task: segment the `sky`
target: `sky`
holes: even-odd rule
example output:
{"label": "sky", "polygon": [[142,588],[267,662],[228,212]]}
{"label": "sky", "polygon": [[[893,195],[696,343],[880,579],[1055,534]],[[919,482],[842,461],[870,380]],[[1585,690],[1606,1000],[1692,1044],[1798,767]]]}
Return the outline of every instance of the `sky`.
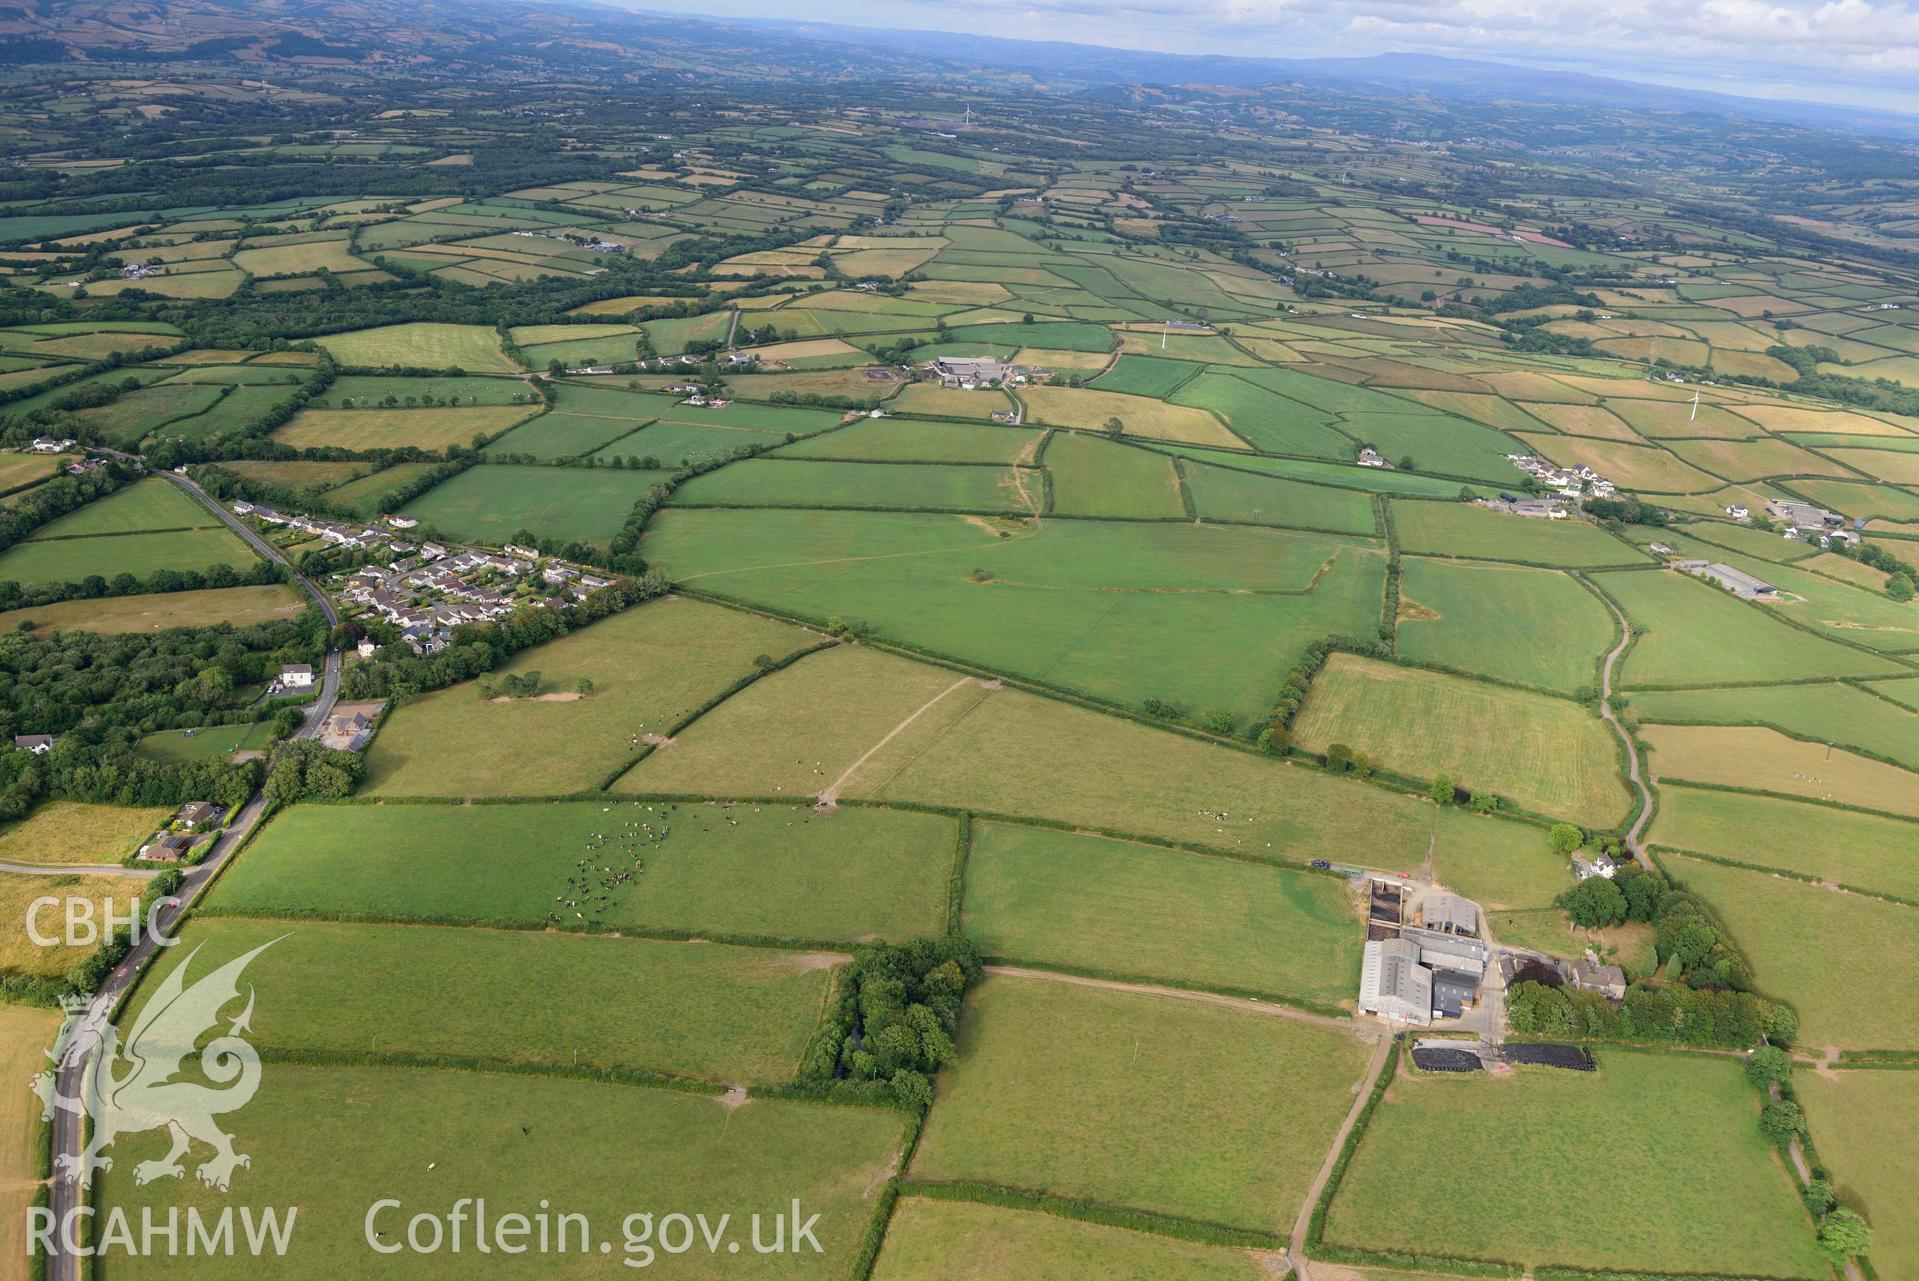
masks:
{"label": "sky", "polygon": [[1055,40],[1166,52],[1278,57],[1343,57],[1410,51],[1524,64],[1763,98],[1790,98],[1919,113],[1919,0],[973,0],[962,9],[945,0],[812,0],[799,10],[781,0],[648,0],[634,7],[734,17],[794,18],[855,26],[971,30],[1010,39]]}

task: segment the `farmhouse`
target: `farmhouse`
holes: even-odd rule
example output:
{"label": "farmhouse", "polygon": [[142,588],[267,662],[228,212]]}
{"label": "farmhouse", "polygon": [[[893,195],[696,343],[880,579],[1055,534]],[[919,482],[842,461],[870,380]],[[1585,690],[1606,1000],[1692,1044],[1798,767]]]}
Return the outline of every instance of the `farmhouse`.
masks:
{"label": "farmhouse", "polygon": [[51,750],[57,741],[56,736],[42,734],[38,735],[16,735],[13,740],[15,749],[28,751],[38,754],[44,754]]}
{"label": "farmhouse", "polygon": [[310,688],[313,684],[313,670],[310,665],[302,664],[283,665],[278,682],[282,688],[292,689],[299,688]]}
{"label": "farmhouse", "polygon": [[30,442],[28,448],[30,452],[53,454],[63,452],[73,447],[76,443],[75,439],[40,436]]}
{"label": "farmhouse", "polygon": [[1731,591],[1742,599],[1768,601],[1778,599],[1776,587],[1732,566],[1698,560],[1677,561],[1676,567],[1684,572],[1717,584]]}
{"label": "farmhouse", "polygon": [[1371,446],[1362,448],[1358,458],[1358,465],[1371,468],[1390,469],[1390,464]]}
{"label": "farmhouse", "polygon": [[152,862],[179,862],[196,845],[196,838],[186,833],[170,832],[159,835],[139,848],[135,857]]}
{"label": "farmhouse", "polygon": [[1626,989],[1626,978],[1622,968],[1615,965],[1601,965],[1592,951],[1588,950],[1585,956],[1572,965],[1572,983],[1576,988],[1597,992],[1613,1000],[1623,1000]]}
{"label": "farmhouse", "polygon": [[1583,881],[1596,876],[1611,880],[1618,867],[1609,857],[1601,855],[1591,860],[1576,856],[1572,860],[1573,868],[1577,879]]}

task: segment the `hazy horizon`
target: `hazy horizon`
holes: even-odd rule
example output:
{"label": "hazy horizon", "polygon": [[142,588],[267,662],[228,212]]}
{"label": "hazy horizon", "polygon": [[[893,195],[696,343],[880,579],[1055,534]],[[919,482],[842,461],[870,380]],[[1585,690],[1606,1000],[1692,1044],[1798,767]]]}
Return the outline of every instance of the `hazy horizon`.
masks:
{"label": "hazy horizon", "polygon": [[819,0],[802,17],[767,0],[613,0],[625,7],[739,19],[775,19],[955,33],[962,25],[979,34],[1015,40],[1062,41],[1142,52],[1277,58],[1333,58],[1411,52],[1490,61],[1763,99],[1772,98],[1919,114],[1919,4],[1834,0],[1822,3],[1713,0],[1687,7],[1657,6],[1639,0],[1568,6],[1535,0],[1374,0],[1321,6],[1283,0],[980,0],[964,14],[923,0],[898,0],[880,10],[848,0]]}

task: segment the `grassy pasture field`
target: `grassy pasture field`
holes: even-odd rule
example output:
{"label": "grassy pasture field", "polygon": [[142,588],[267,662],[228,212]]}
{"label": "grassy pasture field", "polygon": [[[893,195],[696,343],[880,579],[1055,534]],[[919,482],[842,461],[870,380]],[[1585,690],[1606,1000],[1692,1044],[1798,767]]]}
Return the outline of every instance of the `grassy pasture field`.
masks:
{"label": "grassy pasture field", "polygon": [[1366,494],[1189,460],[1181,464],[1187,489],[1199,514],[1204,519],[1255,523],[1334,531],[1370,536],[1380,533],[1371,499]]}
{"label": "grassy pasture field", "polygon": [[[880,1186],[902,1143],[903,1122],[898,1112],[771,1099],[732,1109],[682,1091],[508,1074],[309,1066],[283,1062],[265,1072],[242,1139],[255,1161],[235,1176],[233,1194],[206,1189],[192,1176],[136,1185],[132,1171],[139,1160],[163,1156],[169,1143],[162,1129],[124,1136],[116,1146],[116,1165],[99,1186],[99,1204],[125,1207],[138,1224],[141,1207],[197,1206],[210,1222],[241,1188],[260,1205],[300,1206],[299,1229],[289,1256],[303,1275],[353,1276],[368,1271],[365,1218],[371,1202],[390,1195],[406,1202],[384,1229],[390,1237],[423,1208],[443,1215],[458,1196],[484,1197],[492,1211],[535,1213],[540,1201],[589,1218],[596,1241],[568,1255],[526,1256],[527,1268],[495,1256],[491,1267],[506,1275],[534,1275],[560,1264],[582,1279],[633,1275],[620,1225],[638,1206],[734,1213],[733,1233],[747,1240],[740,1214],[783,1212],[795,1196],[820,1219],[815,1233],[825,1253],[658,1255],[652,1262],[675,1278],[792,1278],[850,1266]],[[261,1265],[244,1254],[190,1258],[183,1252],[115,1259],[115,1272],[138,1279],[253,1278]],[[472,1276],[471,1237],[466,1252],[398,1255],[405,1275],[431,1281]]]}
{"label": "grassy pasture field", "polygon": [[1390,508],[1398,544],[1408,554],[1434,554],[1458,558],[1512,561],[1563,568],[1587,568],[1633,564],[1643,560],[1645,555],[1590,523],[1572,518],[1557,521],[1509,515],[1465,503],[1394,501]]}
{"label": "grassy pasture field", "polygon": [[1919,957],[1919,908],[1669,853],[1661,860],[1679,882],[1705,899],[1752,966],[1762,990],[1793,1005],[1802,1021],[1798,1045],[1815,1052],[1823,1048],[1919,1050]]}
{"label": "grassy pasture field", "polygon": [[178,385],[171,384],[143,388],[122,394],[110,403],[77,411],[78,420],[117,447],[129,448],[149,433],[168,423],[206,412],[222,399],[222,389],[214,386]]}
{"label": "grassy pasture field", "polygon": [[1766,728],[1663,725],[1642,725],[1638,735],[1651,750],[1651,768],[1656,778],[1754,789],[1919,817],[1919,775],[1826,744],[1796,740]]}
{"label": "grassy pasture field", "polygon": [[338,486],[327,493],[328,500],[347,506],[366,518],[379,514],[384,499],[403,485],[410,483],[439,465],[431,462],[398,463]]}
{"label": "grassy pasture field", "polygon": [[[613,791],[813,796],[846,776],[840,795],[881,801],[956,806],[1197,844],[1282,861],[1345,857],[1361,845],[1384,866],[1415,867],[1431,848],[1447,849],[1455,831],[1434,829],[1438,808],[1390,792],[1011,689],[986,694],[976,683],[956,684],[953,673],[853,646],[810,656],[728,700],[678,735],[674,747],[654,753],[616,783]],[[808,727],[803,757],[786,743],[794,724]]]}
{"label": "grassy pasture field", "polygon": [[1129,436],[1231,448],[1242,445],[1242,441],[1205,410],[1139,396],[1082,388],[1028,386],[1018,393],[1028,408],[1028,420],[1038,424],[1097,431],[1111,419],[1118,418]]}
{"label": "grassy pasture field", "polygon": [[[392,796],[550,795],[594,788],[643,749],[642,735],[665,733],[691,710],[753,672],[758,654],[781,660],[816,639],[795,627],[730,609],[686,600],[666,599],[624,611],[580,631],[523,652],[500,670],[511,675],[538,670],[551,697],[485,701],[474,684],[457,685],[421,697],[390,713],[367,755],[365,791]],[[593,681],[592,693],[578,698],[574,684],[582,677]]]}
{"label": "grassy pasture field", "polygon": [[1912,854],[1919,846],[1919,823],[1778,798],[1667,784],[1661,787],[1661,804],[1648,838],[1655,844],[1793,872],[1919,902],[1919,861]]}
{"label": "grassy pasture field", "polygon": [[12,491],[31,484],[55,473],[65,465],[65,460],[55,456],[0,453],[0,491]]}
{"label": "grassy pasture field", "polygon": [[489,443],[487,453],[492,456],[525,454],[541,461],[569,458],[593,452],[630,433],[637,424],[610,418],[573,414],[562,411],[542,414],[530,419]]}
{"label": "grassy pasture field", "polygon": [[378,406],[390,395],[403,403],[409,398],[444,402],[454,400],[469,404],[538,404],[540,397],[518,378],[474,375],[459,377],[433,376],[425,377],[347,374],[337,377],[323,394],[309,403],[324,408],[366,408]]}
{"label": "grassy pasture field", "polygon": [[222,563],[239,570],[254,560],[254,552],[224,527],[172,531],[90,536],[52,541],[35,540],[19,543],[0,555],[0,579],[32,584],[79,581],[93,575],[110,578],[124,572],[143,578],[163,569],[204,571]]}
{"label": "grassy pasture field", "polygon": [[1330,654],[1293,726],[1297,743],[1319,753],[1335,742],[1369,754],[1383,768],[1422,779],[1448,772],[1458,787],[1490,790],[1525,809],[1601,829],[1623,820],[1631,804],[1615,735],[1589,708],[1571,701],[1345,654]]}
{"label": "grassy pasture field", "polygon": [[1010,463],[1029,460],[1043,434],[1039,429],[924,422],[891,419],[861,421],[793,443],[777,452],[781,458],[825,458],[883,462],[968,463]]}
{"label": "grassy pasture field", "polygon": [[307,603],[283,585],[268,585],[134,596],[71,600],[0,613],[0,630],[15,631],[23,621],[31,624],[35,635],[47,635],[59,630],[78,630],[108,634],[155,631],[178,627],[199,627],[225,622],[240,626],[297,616]]}
{"label": "grassy pasture field", "polygon": [[315,340],[345,366],[414,368],[516,373],[520,370],[503,352],[497,332],[485,326],[415,322],[328,335]]}
{"label": "grassy pasture field", "polygon": [[377,464],[362,461],[251,460],[228,460],[217,464],[220,468],[252,481],[297,490],[325,490],[346,484],[371,472]]}
{"label": "grassy pasture field", "polygon": [[264,752],[272,745],[271,726],[264,721],[251,724],[229,725],[192,730],[165,730],[143,735],[136,745],[136,753],[153,759],[177,762],[225,757],[240,751]]}
{"label": "grassy pasture field", "polygon": [[1350,1103],[1368,1054],[1365,1044],[1345,1031],[1193,1001],[1109,991],[1047,981],[990,977],[969,996],[960,1032],[958,1063],[941,1073],[935,1103],[909,1172],[921,1178],[978,1180],[1273,1233],[1289,1224]]}
{"label": "grassy pasture field", "polygon": [[1038,500],[1038,476],[1034,473],[1023,493],[1013,469],[980,465],[827,461],[764,458],[744,460],[690,480],[674,490],[674,506],[740,506],[962,510],[998,513],[1028,511]]}
{"label": "grassy pasture field", "polygon": [[[299,806],[277,816],[221,881],[214,911],[378,919],[429,919],[529,925],[547,922],[581,859],[609,868],[629,842],[644,866],[637,878],[605,886],[609,910],[592,919],[604,929],[652,929],[850,942],[873,936],[903,940],[941,931],[958,821],[939,815],[850,806],[822,815],[803,805],[627,801],[610,811],[603,802],[466,805]],[[568,908],[553,928],[585,928]]]}
{"label": "grassy pasture field", "polygon": [[1821,1161],[1831,1170],[1837,1192],[1845,1203],[1863,1212],[1875,1229],[1871,1262],[1879,1277],[1901,1277],[1919,1273],[1919,1220],[1909,1213],[1911,1189],[1919,1183],[1919,1085],[1910,1072],[1863,1070],[1820,1073],[1802,1071],[1795,1075],[1794,1090],[1817,1137]]}
{"label": "grassy pasture field", "polygon": [[1015,962],[1127,975],[1148,980],[1255,991],[1326,1005],[1343,1003],[1355,979],[1364,935],[1344,881],[1297,871],[1051,829],[976,822],[966,871],[965,930],[986,954]]}
{"label": "grassy pasture field", "polygon": [[172,810],[164,807],[129,807],[53,800],[38,807],[27,818],[0,830],[0,861],[41,865],[116,864],[133,853],[143,841],[171,816]]}
{"label": "grassy pasture field", "polygon": [[[1013,403],[1006,393],[989,389],[970,391],[943,387],[930,383],[915,383],[904,386],[886,401],[886,408],[892,412],[978,420],[985,421],[995,412],[1012,412]],[[854,394],[870,395],[885,384],[871,384],[861,380]]]}
{"label": "grassy pasture field", "polygon": [[603,545],[620,530],[634,504],[654,485],[666,480],[667,472],[484,464],[469,468],[404,505],[404,513],[452,537],[497,546],[511,540],[516,532],[526,528],[541,536]]}
{"label": "grassy pasture field", "polygon": [[1016,1275],[1024,1281],[1077,1281],[1096,1276],[1106,1281],[1266,1281],[1278,1265],[1278,1255],[1189,1242],[1041,1213],[1027,1212],[967,1202],[907,1196],[896,1204],[874,1272],[874,1281],[995,1281]]}
{"label": "grassy pasture field", "polygon": [[175,485],[158,477],[147,477],[35,530],[32,537],[41,542],[98,535],[213,527],[219,524],[217,517]]}
{"label": "grassy pasture field", "polygon": [[1896,663],[1792,628],[1767,615],[1769,607],[1747,603],[1697,578],[1675,572],[1601,574],[1593,581],[1620,605],[1638,632],[1634,645],[1621,663],[1619,683],[1628,689],[1730,682],[1798,679],[1813,675],[1840,676],[1895,675],[1907,669]]}
{"label": "grassy pasture field", "polygon": [[1189,361],[1165,359],[1149,355],[1129,354],[1119,357],[1112,367],[1093,382],[1096,390],[1145,396],[1158,399],[1169,396],[1184,383],[1201,372],[1201,367]]}
{"label": "grassy pasture field", "polygon": [[125,1016],[132,1020],[175,966],[187,966],[188,981],[253,948],[272,942],[246,971],[259,994],[252,1039],[264,1052],[452,1056],[504,1063],[596,1068],[635,1068],[712,1080],[777,1082],[791,1079],[832,985],[830,956],[711,944],[471,928],[208,917],[191,923],[130,1001]]}
{"label": "grassy pasture field", "polygon": [[1402,559],[1397,638],[1398,654],[1411,661],[1432,664],[1569,694],[1597,685],[1597,660],[1617,640],[1617,625],[1604,603],[1565,573],[1524,567],[1466,563],[1410,557]]}
{"label": "grassy pasture field", "polygon": [[640,546],[643,556],[670,578],[711,592],[821,620],[837,616],[879,637],[984,666],[1134,705],[1153,697],[1244,716],[1266,707],[1279,680],[1308,644],[1330,633],[1363,634],[1377,626],[1385,557],[1369,547],[1332,535],[1310,535],[1247,527],[1084,520],[992,523],[954,515],[788,511],[669,510],[656,516]]}
{"label": "grassy pasture field", "polygon": [[[1369,1122],[1326,1218],[1325,1240],[1342,1245],[1529,1264],[1760,1276],[1825,1277],[1809,1224],[1782,1159],[1757,1129],[1758,1101],[1736,1063],[1722,1058],[1601,1050],[1599,1071],[1591,1073],[1524,1067],[1502,1081],[1477,1073],[1454,1077],[1401,1071]],[[1667,1189],[1656,1206],[1623,1218],[1589,1194],[1593,1187],[1644,1185],[1653,1180]],[[1501,1179],[1460,1179],[1459,1170],[1499,1169]],[[1658,1125],[1622,1125],[1622,1116],[1659,1115]]]}
{"label": "grassy pasture field", "polygon": [[[1448,888],[1478,902],[1486,910],[1543,908],[1573,882],[1569,860],[1550,848],[1540,827],[1487,817],[1461,809],[1442,810],[1435,824],[1434,874]],[[1411,870],[1378,864],[1374,858],[1363,854],[1356,860],[1393,870]]]}
{"label": "grassy pasture field", "polygon": [[1165,455],[1078,433],[1060,432],[1047,443],[1044,459],[1051,482],[1054,512],[1067,515],[1132,518],[1184,518],[1186,514],[1172,461]]}
{"label": "grassy pasture field", "polygon": [[481,405],[473,406],[420,408],[302,409],[292,420],[272,433],[272,439],[295,448],[339,448],[355,452],[412,447],[427,451],[444,450],[448,445],[469,446],[476,437],[494,436],[537,413],[537,407],[522,405]]}
{"label": "grassy pasture field", "polygon": [[1681,724],[1765,724],[1797,737],[1854,748],[1919,770],[1919,714],[1847,683],[1699,690],[1650,691],[1633,696],[1631,706],[1640,721]]}
{"label": "grassy pasture field", "polygon": [[[1455,499],[1463,487],[1458,481],[1403,472],[1362,467],[1353,462],[1339,462],[1269,456],[1185,446],[1157,444],[1148,446],[1189,459],[1347,490]],[[1357,448],[1349,443],[1339,457],[1356,458]],[[1476,494],[1493,492],[1485,486],[1463,485]]]}

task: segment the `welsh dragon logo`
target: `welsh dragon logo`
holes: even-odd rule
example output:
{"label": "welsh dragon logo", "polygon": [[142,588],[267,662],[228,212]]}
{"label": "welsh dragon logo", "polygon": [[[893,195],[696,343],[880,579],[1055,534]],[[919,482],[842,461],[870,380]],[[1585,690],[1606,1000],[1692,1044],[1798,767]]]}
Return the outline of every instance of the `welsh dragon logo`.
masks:
{"label": "welsh dragon logo", "polygon": [[[124,1044],[107,1016],[111,1003],[100,1000],[80,1009],[69,1005],[69,1016],[49,1057],[55,1066],[36,1075],[31,1086],[42,1101],[42,1120],[51,1121],[58,1109],[91,1119],[94,1133],[81,1156],[59,1152],[54,1160],[57,1174],[89,1187],[95,1170],[112,1170],[112,1157],[101,1154],[121,1135],[165,1128],[173,1145],[164,1158],[139,1162],[134,1171],[137,1184],[185,1175],[181,1162],[196,1141],[213,1149],[213,1155],[195,1171],[201,1183],[225,1192],[236,1168],[251,1165],[214,1118],[240,1110],[252,1099],[260,1083],[260,1055],[241,1035],[249,1030],[255,997],[249,985],[246,1006],[222,1034],[195,1050],[200,1037],[218,1025],[222,1008],[240,996],[240,976],[248,964],[277,939],[250,950],[188,986],[185,976],[200,946],[169,972],[138,1016]],[[60,1093],[60,1073],[75,1066],[83,1073],[79,1096]],[[188,1060],[198,1053],[200,1074],[214,1085],[179,1079]]]}

